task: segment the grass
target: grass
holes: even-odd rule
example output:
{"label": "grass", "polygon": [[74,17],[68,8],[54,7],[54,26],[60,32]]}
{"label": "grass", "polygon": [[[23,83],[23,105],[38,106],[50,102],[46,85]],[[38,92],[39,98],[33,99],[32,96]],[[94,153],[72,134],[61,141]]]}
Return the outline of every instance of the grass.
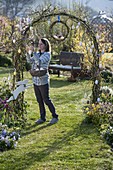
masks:
{"label": "grass", "polygon": [[[21,138],[18,144],[16,149],[0,153],[0,170],[62,170],[113,170],[113,154],[110,149],[110,148],[106,143],[101,137],[98,130],[95,126],[91,124],[87,124],[84,120],[85,120],[85,116],[82,111],[84,93],[90,93],[91,87],[91,83],[88,81],[73,82],[68,82],[65,76],[59,78],[55,75],[51,75],[51,82],[50,95],[53,102],[59,115],[59,121],[57,124],[50,126],[48,124],[51,118],[51,114],[46,106],[47,114],[47,122],[41,125],[37,125],[33,122],[39,117],[39,112],[37,103],[34,94],[33,87],[30,87],[25,93],[25,100],[27,100],[30,106],[28,110],[28,121],[26,126],[21,132]],[[31,84],[31,78],[27,72],[24,78],[28,78]],[[4,75],[0,74],[1,79]]]}

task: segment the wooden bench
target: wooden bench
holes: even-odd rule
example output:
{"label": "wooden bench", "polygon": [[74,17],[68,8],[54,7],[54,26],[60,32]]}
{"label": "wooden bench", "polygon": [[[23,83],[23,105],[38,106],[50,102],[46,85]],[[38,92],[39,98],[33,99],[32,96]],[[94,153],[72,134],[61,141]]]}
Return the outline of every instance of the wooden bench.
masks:
{"label": "wooden bench", "polygon": [[82,68],[84,55],[83,53],[73,52],[68,52],[62,51],[59,56],[59,64],[56,64],[50,63],[49,68],[51,70],[57,70],[58,72],[58,76],[60,76],[60,71],[69,71],[71,72],[71,76],[74,76],[75,77],[81,72]]}

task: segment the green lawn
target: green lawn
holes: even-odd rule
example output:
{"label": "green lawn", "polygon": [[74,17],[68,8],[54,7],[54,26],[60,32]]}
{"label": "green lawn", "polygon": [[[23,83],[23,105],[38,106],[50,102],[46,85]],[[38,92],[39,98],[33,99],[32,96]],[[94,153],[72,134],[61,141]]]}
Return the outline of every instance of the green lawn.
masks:
{"label": "green lawn", "polygon": [[[59,121],[57,124],[50,126],[48,124],[51,118],[51,115],[47,107],[47,122],[41,125],[35,125],[35,120],[39,118],[39,114],[38,107],[34,94],[33,87],[30,87],[25,93],[25,100],[27,100],[30,106],[28,110],[28,123],[24,130],[23,128],[21,134],[21,139],[20,139],[16,149],[0,153],[0,170],[113,170],[113,152],[111,152],[110,147],[106,143],[101,137],[97,129],[94,125],[85,123],[85,116],[82,111],[83,102],[84,102],[83,98],[85,93],[90,93],[91,87],[91,82],[87,81],[73,82],[68,82],[66,77],[62,77],[58,78],[57,75],[51,75],[51,85],[50,92],[51,98],[56,107],[57,112],[59,115]],[[31,78],[27,72],[24,77],[29,79],[29,83],[31,83]],[[3,74],[0,74],[0,80],[3,76]]]}

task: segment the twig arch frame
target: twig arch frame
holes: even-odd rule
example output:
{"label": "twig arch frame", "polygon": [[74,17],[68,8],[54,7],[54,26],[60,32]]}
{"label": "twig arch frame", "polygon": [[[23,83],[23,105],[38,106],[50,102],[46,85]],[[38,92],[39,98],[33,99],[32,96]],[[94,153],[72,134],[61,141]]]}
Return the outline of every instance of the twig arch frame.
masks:
{"label": "twig arch frame", "polygon": [[[58,41],[64,41],[67,37],[69,33],[69,28],[67,24],[63,21],[62,20],[58,21],[59,20],[55,21],[50,25],[49,31],[51,35],[51,37]],[[66,36],[60,37],[53,35],[53,28],[57,23],[60,24],[64,25],[67,31],[68,32],[64,35]]]}
{"label": "twig arch frame", "polygon": [[[99,68],[99,61],[100,53],[98,43],[96,39],[96,37],[91,26],[92,25],[87,24],[86,21],[82,20],[82,19],[75,16],[71,14],[64,12],[54,12],[54,11],[47,13],[47,11],[44,11],[46,12],[41,15],[37,15],[39,16],[38,17],[34,19],[30,25],[25,29],[24,35],[30,30],[30,26],[32,26],[32,27],[37,23],[49,18],[55,16],[53,17],[58,16],[66,16],[70,19],[71,19],[75,22],[80,22],[83,27],[84,27],[87,32],[88,35],[92,40],[94,44],[94,49],[95,49],[93,53],[93,57],[92,72],[92,79],[93,83],[92,92],[92,103],[96,103],[98,101],[100,94],[100,90],[101,78]],[[98,80],[98,84],[95,83],[96,80]],[[36,13],[38,14],[38,12]]]}

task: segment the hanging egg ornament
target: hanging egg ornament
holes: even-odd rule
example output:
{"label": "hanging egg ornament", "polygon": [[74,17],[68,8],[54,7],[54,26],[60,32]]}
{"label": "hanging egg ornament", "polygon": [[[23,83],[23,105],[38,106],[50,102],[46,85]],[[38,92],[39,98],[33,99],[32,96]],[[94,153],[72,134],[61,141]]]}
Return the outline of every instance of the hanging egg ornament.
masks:
{"label": "hanging egg ornament", "polygon": [[80,26],[80,22],[78,22],[78,26]]}
{"label": "hanging egg ornament", "polygon": [[82,42],[79,42],[79,45],[82,46]]}
{"label": "hanging egg ornament", "polygon": [[90,47],[90,53],[92,53],[92,49]]}
{"label": "hanging egg ornament", "polygon": [[49,18],[48,21],[49,26],[51,22]]}
{"label": "hanging egg ornament", "polygon": [[21,53],[21,49],[19,47],[18,51],[19,55]]}
{"label": "hanging egg ornament", "polygon": [[58,15],[58,22],[60,22],[60,15]]}
{"label": "hanging egg ornament", "polygon": [[16,71],[14,71],[13,75],[16,76]]}
{"label": "hanging egg ornament", "polygon": [[100,98],[97,98],[97,102],[100,102]]}
{"label": "hanging egg ornament", "polygon": [[99,66],[99,68],[102,68],[102,63],[100,63]]}
{"label": "hanging egg ornament", "polygon": [[20,24],[19,29],[21,32],[22,30],[22,26]]}
{"label": "hanging egg ornament", "polygon": [[94,45],[92,45],[91,48],[94,48]]}
{"label": "hanging egg ornament", "polygon": [[75,27],[76,26],[72,25],[72,29],[75,29]]}
{"label": "hanging egg ornament", "polygon": [[88,65],[87,67],[88,71],[90,68]]}
{"label": "hanging egg ornament", "polygon": [[13,39],[13,43],[17,42],[15,41],[17,40]]}
{"label": "hanging egg ornament", "polygon": [[96,39],[99,40],[100,36],[98,35],[97,34]]}
{"label": "hanging egg ornament", "polygon": [[104,50],[102,50],[102,54],[104,54]]}
{"label": "hanging egg ornament", "polygon": [[76,28],[77,29],[80,27],[77,25]]}
{"label": "hanging egg ornament", "polygon": [[11,77],[11,76],[9,72],[8,81],[10,81]]}
{"label": "hanging egg ornament", "polygon": [[88,50],[88,46],[86,46],[86,50]]}
{"label": "hanging egg ornament", "polygon": [[93,42],[89,41],[89,45],[91,45],[91,43]]}
{"label": "hanging egg ornament", "polygon": [[98,80],[95,80],[95,84],[97,85],[98,84]]}
{"label": "hanging egg ornament", "polygon": [[85,100],[87,98],[87,94],[85,92],[84,96]]}
{"label": "hanging egg ornament", "polygon": [[29,50],[28,53],[30,56],[32,54],[32,50]]}
{"label": "hanging egg ornament", "polygon": [[28,16],[26,19],[28,25],[29,23],[30,25],[31,20]]}
{"label": "hanging egg ornament", "polygon": [[34,30],[33,29],[32,25],[31,27],[30,25],[30,31]]}
{"label": "hanging egg ornament", "polygon": [[86,18],[83,20],[87,22],[87,18]]}

